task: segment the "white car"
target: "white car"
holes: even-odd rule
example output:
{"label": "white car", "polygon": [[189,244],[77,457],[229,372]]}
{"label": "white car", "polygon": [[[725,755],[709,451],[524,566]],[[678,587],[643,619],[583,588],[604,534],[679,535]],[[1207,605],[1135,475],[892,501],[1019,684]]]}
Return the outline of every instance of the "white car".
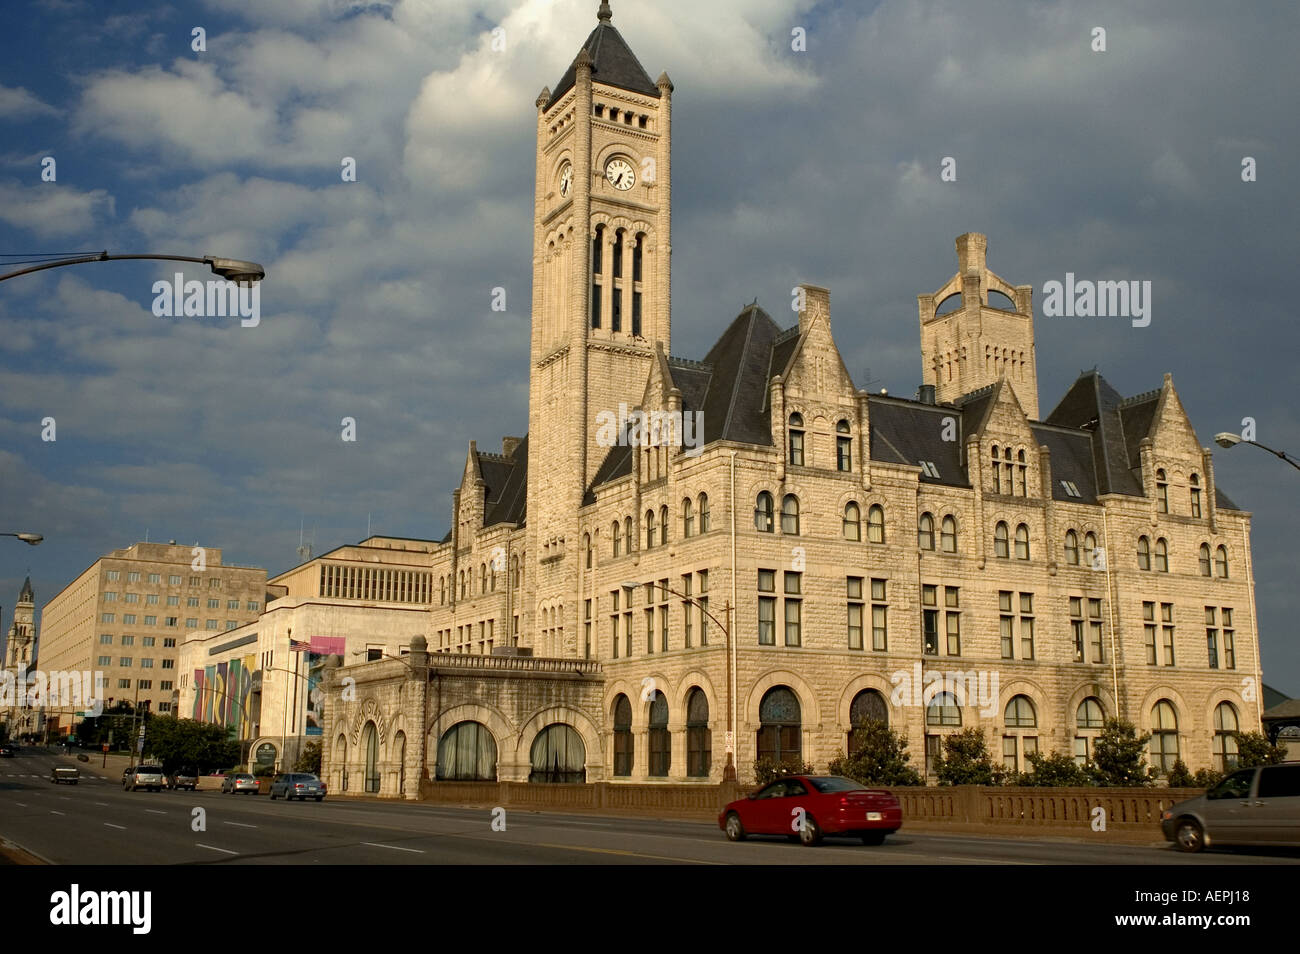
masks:
{"label": "white car", "polygon": [[124,776],[123,782],[125,791],[135,791],[141,788],[145,788],[150,791],[161,791],[167,784],[161,765],[143,764],[127,770]]}

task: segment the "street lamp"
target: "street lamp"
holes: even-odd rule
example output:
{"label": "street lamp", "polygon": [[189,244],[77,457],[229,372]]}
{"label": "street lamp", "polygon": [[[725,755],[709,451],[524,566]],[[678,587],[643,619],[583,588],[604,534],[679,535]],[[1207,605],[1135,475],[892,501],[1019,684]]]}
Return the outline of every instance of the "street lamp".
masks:
{"label": "street lamp", "polygon": [[[732,673],[735,667],[734,648],[730,632],[730,617],[732,610],[730,599],[725,603],[724,614],[728,620],[725,624],[712,614],[695,598],[676,591],[662,583],[651,581],[645,585],[655,587],[696,606],[723,631],[726,640],[728,701],[728,743],[726,747],[727,760],[724,770],[724,780],[732,781],[736,780],[735,749],[735,713],[732,686]],[[633,581],[623,581],[621,585],[623,589],[631,591],[644,584]]]}
{"label": "street lamp", "polygon": [[41,534],[26,532],[0,532],[0,536],[10,536],[15,537],[23,542],[33,546],[40,544],[44,539]]}
{"label": "street lamp", "polygon": [[58,267],[104,261],[137,260],[179,261],[208,265],[214,274],[229,281],[244,284],[261,281],[265,276],[265,268],[258,263],[214,256],[195,257],[158,254],[109,254],[106,250],[96,254],[65,258],[27,267],[0,275],[0,281],[39,271]]}
{"label": "street lamp", "polygon": [[1221,448],[1230,449],[1241,443],[1254,445],[1280,458],[1300,470],[1300,463],[1283,452],[1272,448],[1252,440],[1247,440],[1232,432],[1222,432],[1215,435],[1215,441]]}

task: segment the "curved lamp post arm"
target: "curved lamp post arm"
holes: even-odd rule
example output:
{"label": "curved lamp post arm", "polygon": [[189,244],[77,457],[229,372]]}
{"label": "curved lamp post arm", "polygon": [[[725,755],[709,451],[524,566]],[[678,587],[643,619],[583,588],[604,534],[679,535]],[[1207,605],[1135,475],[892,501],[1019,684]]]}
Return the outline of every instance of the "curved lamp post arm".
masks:
{"label": "curved lamp post arm", "polygon": [[1264,445],[1255,441],[1243,441],[1243,443],[1249,443],[1271,453],[1300,470],[1300,463],[1284,452]]}
{"label": "curved lamp post arm", "polygon": [[1,281],[36,272],[53,268],[103,261],[136,260],[176,261],[208,265],[219,277],[242,284],[262,280],[265,276],[265,269],[258,263],[212,256],[199,257],[158,254],[109,254],[106,250],[96,254],[66,258],[27,267],[0,275]]}
{"label": "curved lamp post arm", "polygon": [[[723,623],[700,603],[698,599],[678,592],[660,583],[652,582],[651,585],[670,594],[695,605],[725,633],[729,635],[729,629],[727,625]],[[624,584],[624,589],[635,589],[635,587],[629,587]]]}

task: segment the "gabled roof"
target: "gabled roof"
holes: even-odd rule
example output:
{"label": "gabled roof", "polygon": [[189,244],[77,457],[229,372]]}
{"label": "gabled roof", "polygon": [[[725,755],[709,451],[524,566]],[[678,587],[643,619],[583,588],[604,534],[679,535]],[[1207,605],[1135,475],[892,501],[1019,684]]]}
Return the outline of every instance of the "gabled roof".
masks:
{"label": "gabled roof", "polygon": [[22,603],[29,602],[34,602],[34,591],[30,580],[30,576],[26,576],[19,597],[18,602]]}
{"label": "gabled roof", "polygon": [[[583,43],[582,48],[586,50],[592,61],[592,81],[658,98],[661,91],[650,78],[619,32],[608,21],[602,20]],[[547,109],[562,98],[576,83],[576,57],[564,73],[546,105]]]}
{"label": "gabled roof", "polygon": [[[1140,469],[1138,458],[1130,457],[1124,417],[1120,409],[1123,397],[1095,369],[1082,373],[1045,422],[1093,433],[1092,452],[1098,494],[1121,493],[1136,496],[1144,496],[1138,473]],[[1142,410],[1128,414],[1129,425],[1136,428],[1141,426]],[[1144,430],[1135,440],[1133,447],[1136,453],[1137,443],[1146,434]]]}
{"label": "gabled roof", "polygon": [[938,473],[937,477],[923,470],[919,481],[926,483],[959,486],[970,486],[962,459],[962,433],[953,441],[944,440],[944,417],[955,417],[953,408],[879,395],[869,396],[870,438],[870,453],[873,460],[918,466],[924,461],[933,464]]}

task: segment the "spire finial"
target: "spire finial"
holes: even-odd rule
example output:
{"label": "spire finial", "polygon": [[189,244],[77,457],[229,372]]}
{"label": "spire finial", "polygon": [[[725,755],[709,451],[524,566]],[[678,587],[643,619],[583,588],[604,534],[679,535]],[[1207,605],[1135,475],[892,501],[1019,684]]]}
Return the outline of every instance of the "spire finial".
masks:
{"label": "spire finial", "polygon": [[608,0],[602,0],[598,13],[598,21],[609,23],[612,18],[612,12]]}

